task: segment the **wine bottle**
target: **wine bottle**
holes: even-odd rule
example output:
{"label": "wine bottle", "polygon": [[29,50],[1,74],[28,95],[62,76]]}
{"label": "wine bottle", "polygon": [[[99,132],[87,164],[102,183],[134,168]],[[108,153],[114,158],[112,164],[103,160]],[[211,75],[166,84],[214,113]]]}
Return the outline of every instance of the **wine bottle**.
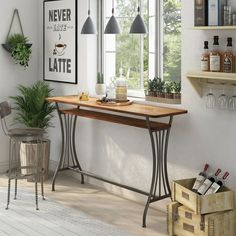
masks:
{"label": "wine bottle", "polygon": [[205,164],[204,170],[199,173],[196,179],[192,188],[193,191],[197,192],[197,191],[207,177],[207,171],[209,167],[209,164]]}
{"label": "wine bottle", "polygon": [[219,51],[219,36],[214,36],[213,48],[211,52],[210,53],[210,71],[215,72],[220,72],[221,70],[221,55]]}
{"label": "wine bottle", "polygon": [[233,51],[232,48],[232,39],[233,38],[229,37],[227,39],[227,47],[226,51],[223,56],[223,72],[229,73],[233,73],[234,71],[234,56],[232,52]]}
{"label": "wine bottle", "polygon": [[229,175],[229,172],[225,172],[225,173],[222,178],[212,184],[210,188],[206,191],[205,195],[206,195],[218,192],[220,188],[222,188],[224,185],[224,183],[226,179]]}
{"label": "wine bottle", "polygon": [[210,176],[206,179],[205,180],[201,186],[199,188],[197,192],[201,195],[204,195],[206,192],[210,187],[216,180],[218,175],[220,174],[221,170],[222,169],[217,169],[217,170],[213,176]]}
{"label": "wine bottle", "polygon": [[201,57],[201,70],[204,71],[209,71],[209,54],[208,41],[204,41],[204,49],[203,53]]}

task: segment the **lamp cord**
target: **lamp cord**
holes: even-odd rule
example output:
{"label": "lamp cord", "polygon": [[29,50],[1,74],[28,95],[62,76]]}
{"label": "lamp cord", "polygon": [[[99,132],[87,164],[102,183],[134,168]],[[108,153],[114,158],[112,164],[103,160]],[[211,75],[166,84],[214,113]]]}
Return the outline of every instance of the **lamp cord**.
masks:
{"label": "lamp cord", "polygon": [[90,0],[89,1],[89,6],[88,11],[88,15],[90,15]]}

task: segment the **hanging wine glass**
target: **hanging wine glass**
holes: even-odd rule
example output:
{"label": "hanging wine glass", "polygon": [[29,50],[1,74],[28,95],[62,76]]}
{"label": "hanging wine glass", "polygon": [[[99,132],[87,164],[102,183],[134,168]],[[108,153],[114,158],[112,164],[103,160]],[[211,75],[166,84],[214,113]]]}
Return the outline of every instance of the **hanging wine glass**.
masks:
{"label": "hanging wine glass", "polygon": [[216,103],[216,99],[215,96],[212,91],[212,87],[209,87],[209,90],[207,94],[206,95],[206,108],[211,109],[215,108]]}
{"label": "hanging wine glass", "polygon": [[236,110],[236,84],[234,84],[232,85],[234,89],[233,90],[233,94],[229,99],[228,104],[228,108],[231,110]]}
{"label": "hanging wine glass", "polygon": [[218,105],[220,109],[227,109],[228,105],[228,98],[226,94],[225,93],[225,84],[220,85],[222,86],[222,91],[217,100]]}

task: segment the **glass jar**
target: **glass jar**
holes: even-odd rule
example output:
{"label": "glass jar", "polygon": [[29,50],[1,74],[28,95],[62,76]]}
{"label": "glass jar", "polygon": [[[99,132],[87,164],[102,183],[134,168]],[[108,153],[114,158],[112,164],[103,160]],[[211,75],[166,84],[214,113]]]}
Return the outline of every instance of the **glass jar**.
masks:
{"label": "glass jar", "polygon": [[121,77],[117,79],[116,84],[116,101],[119,102],[126,102],[127,100],[127,84],[125,78]]}

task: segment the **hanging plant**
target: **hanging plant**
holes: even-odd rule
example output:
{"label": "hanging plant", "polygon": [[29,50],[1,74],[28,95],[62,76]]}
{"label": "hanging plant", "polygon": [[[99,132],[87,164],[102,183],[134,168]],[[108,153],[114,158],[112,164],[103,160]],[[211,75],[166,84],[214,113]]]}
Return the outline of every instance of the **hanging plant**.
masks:
{"label": "hanging plant", "polygon": [[[3,48],[10,52],[12,57],[16,64],[18,64],[25,67],[25,68],[28,67],[29,62],[32,51],[30,47],[33,45],[29,43],[28,38],[24,36],[23,30],[18,11],[19,10],[15,9],[13,15],[10,27],[7,36],[5,44],[2,44]],[[19,22],[21,33],[13,34],[10,35],[10,33],[14,19],[15,15],[17,17]]]}
{"label": "hanging plant", "polygon": [[19,64],[25,67],[25,68],[29,66],[28,65],[32,51],[30,47],[31,47],[31,44],[28,43],[28,39],[22,35],[20,34],[15,34],[13,35],[8,37],[6,44],[10,53],[16,64]]}

